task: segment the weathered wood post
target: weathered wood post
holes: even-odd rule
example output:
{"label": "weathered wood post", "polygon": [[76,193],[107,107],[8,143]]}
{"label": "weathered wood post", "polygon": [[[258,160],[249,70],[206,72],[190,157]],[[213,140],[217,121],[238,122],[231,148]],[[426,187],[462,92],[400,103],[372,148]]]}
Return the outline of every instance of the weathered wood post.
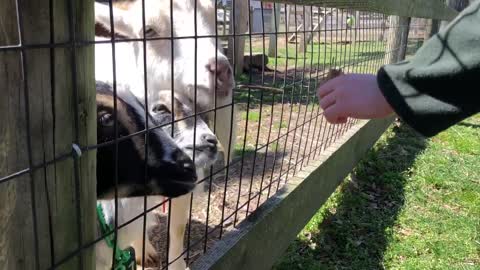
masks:
{"label": "weathered wood post", "polygon": [[382,18],[382,20],[380,24],[380,33],[378,37],[378,41],[382,41],[381,42],[385,41],[385,39],[387,28],[387,24],[388,24],[386,19],[384,18]]}
{"label": "weathered wood post", "polygon": [[[21,0],[0,0],[0,91],[2,95],[0,101],[0,179],[5,179],[0,184],[0,264],[2,269],[48,269],[77,250],[82,245],[95,239],[96,168],[96,151],[84,152],[80,157],[74,158],[72,144],[83,146],[96,144],[96,117],[93,45],[75,46],[77,40],[94,40],[94,10],[93,0],[81,1],[55,1],[53,6],[49,8],[49,1]],[[95,269],[95,264],[93,248],[83,251],[55,269]],[[62,46],[31,48],[23,45],[48,44],[53,42],[62,43]],[[63,155],[68,157],[50,165],[41,165]],[[20,13],[18,19],[15,11],[17,7]],[[12,46],[9,50],[4,49],[6,45]],[[22,33],[18,33],[18,24]],[[13,176],[18,172],[22,173],[18,176]]]}
{"label": "weathered wood post", "polygon": [[[275,30],[279,32],[280,13],[281,5],[277,3],[274,4],[274,8],[272,11],[271,21],[272,29],[274,31],[270,31],[273,33]],[[277,35],[273,34],[270,34],[269,37],[269,41],[268,56],[271,57],[275,57],[275,54],[277,46]]]}
{"label": "weathered wood post", "polygon": [[312,27],[312,16],[310,7],[306,6],[302,6],[303,12],[303,27],[302,31],[305,31],[305,34],[301,34],[299,33],[301,38],[301,42],[299,47],[298,50],[300,53],[306,53],[306,49],[308,45],[311,40],[312,34],[311,35]]}
{"label": "weathered wood post", "polygon": [[355,17],[354,23],[355,21],[353,32],[354,30],[354,39],[352,43],[355,44],[356,44],[357,40],[359,26],[360,18],[360,11],[353,11],[355,12],[354,19]]}
{"label": "weathered wood post", "polygon": [[[240,0],[233,0],[230,15],[230,23],[229,34],[242,35],[248,32],[248,22],[249,10],[248,1]],[[245,46],[245,36],[235,36],[235,38],[229,38],[228,45],[228,57],[233,64],[233,59],[235,59],[235,74],[238,75],[243,72],[243,62]]]}
{"label": "weathered wood post", "polygon": [[284,31],[288,32],[290,31],[291,21],[292,23],[291,17],[293,6],[291,5],[286,5],[285,8],[285,16],[286,30]]}
{"label": "weathered wood post", "polygon": [[408,35],[410,27],[411,18],[409,17],[397,16],[393,15],[389,17],[389,27],[387,45],[387,52],[385,57],[385,63],[395,63],[400,61],[404,59],[405,57],[408,44]]}
{"label": "weathered wood post", "polygon": [[440,21],[435,19],[428,19],[427,22],[426,28],[424,34],[424,42],[428,41],[429,39],[439,31],[440,27]]}
{"label": "weathered wood post", "polygon": [[227,23],[226,22],[227,15],[227,11],[226,7],[222,5],[223,15],[223,19],[222,23],[223,21],[222,28],[222,35],[225,36],[226,34]]}

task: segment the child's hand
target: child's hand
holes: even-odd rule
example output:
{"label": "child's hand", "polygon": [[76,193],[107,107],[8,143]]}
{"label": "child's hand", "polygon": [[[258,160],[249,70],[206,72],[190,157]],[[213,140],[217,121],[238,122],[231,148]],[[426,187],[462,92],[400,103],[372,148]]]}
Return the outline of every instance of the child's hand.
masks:
{"label": "child's hand", "polygon": [[319,87],[317,94],[320,101],[320,105],[324,111],[324,114],[328,122],[337,124],[346,122],[348,117],[362,119],[383,118],[393,113],[393,110],[385,99],[378,86],[375,75],[357,74],[349,74],[347,75],[341,75],[327,82]]}

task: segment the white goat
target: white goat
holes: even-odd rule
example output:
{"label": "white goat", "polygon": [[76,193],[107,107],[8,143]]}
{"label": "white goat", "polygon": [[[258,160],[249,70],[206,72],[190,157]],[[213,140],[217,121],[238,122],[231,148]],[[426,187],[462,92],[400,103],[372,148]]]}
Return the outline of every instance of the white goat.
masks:
{"label": "white goat", "polygon": [[[173,107],[173,113],[177,119],[186,118],[187,119],[176,123],[173,127],[173,133],[170,125],[164,127],[164,131],[173,134],[174,142],[194,161],[196,170],[197,178],[202,181],[205,177],[204,171],[216,162],[218,150],[218,140],[199,115],[194,118],[188,118],[187,117],[195,115],[190,107],[182,103],[179,98],[174,98],[174,104],[172,104],[170,91],[159,91],[159,102],[153,107],[152,112],[153,122],[159,125],[162,123],[171,121],[172,109]],[[191,193],[171,200],[170,218],[171,216],[169,234],[170,242],[168,258],[170,264],[169,269],[176,270],[184,270],[186,267],[183,254],[184,249],[183,245],[184,241],[185,229],[189,217]],[[198,186],[195,190],[195,196],[202,196],[206,194]]]}
{"label": "white goat", "polygon": [[[197,112],[215,109],[215,104],[219,107],[227,106],[218,110],[216,115],[215,132],[226,152],[230,141],[230,127],[232,127],[232,146],[234,142],[236,130],[235,112],[232,119],[232,106],[228,106],[232,101],[234,79],[231,67],[225,55],[217,49],[215,34],[215,11],[213,0],[145,0],[145,30],[142,21],[142,1],[137,0],[123,9],[112,7],[113,11],[114,33],[129,39],[143,39],[145,32],[145,38],[150,39],[146,43],[146,69],[149,105],[155,105],[159,98],[158,89],[171,88],[173,78],[173,89],[182,89],[175,94],[185,104],[189,104],[192,109],[196,100]],[[116,78],[118,83],[140,86],[132,88],[135,95],[142,100],[144,96],[144,54],[142,41],[115,42]],[[112,46],[109,42],[102,44],[96,44],[96,79],[109,82],[113,82],[112,61]],[[96,22],[104,27],[107,31],[111,31],[110,22],[110,10],[108,6],[95,2],[95,12]],[[209,114],[210,127],[213,127],[213,113]],[[225,160],[228,153],[223,153]],[[173,14],[169,13],[172,7]],[[169,6],[172,1],[173,7]],[[174,41],[171,40],[173,34]]]}

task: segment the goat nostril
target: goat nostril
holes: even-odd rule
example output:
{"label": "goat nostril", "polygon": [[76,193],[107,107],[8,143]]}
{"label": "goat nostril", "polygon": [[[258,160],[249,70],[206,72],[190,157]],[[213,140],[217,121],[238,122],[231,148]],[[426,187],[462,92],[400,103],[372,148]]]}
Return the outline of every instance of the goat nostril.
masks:
{"label": "goat nostril", "polygon": [[231,70],[230,65],[227,59],[224,59],[221,58],[217,59],[210,59],[207,65],[206,64],[206,68],[209,72],[214,73],[218,76],[222,76],[224,74],[230,75],[231,74]]}
{"label": "goat nostril", "polygon": [[202,134],[201,137],[201,139],[203,143],[212,144],[214,146],[216,146],[218,142],[217,138],[216,137],[216,136],[209,134]]}
{"label": "goat nostril", "polygon": [[215,73],[216,69],[215,63],[211,64],[213,63],[210,63],[205,66],[207,70],[211,73]]}
{"label": "goat nostril", "polygon": [[176,151],[175,152],[173,158],[173,162],[179,166],[184,168],[188,168],[189,167],[194,168],[194,166],[193,162],[187,154],[180,150]]}
{"label": "goat nostril", "polygon": [[194,171],[195,168],[194,167],[193,161],[192,163],[190,160],[188,160],[182,163],[182,165],[183,169],[189,171]]}

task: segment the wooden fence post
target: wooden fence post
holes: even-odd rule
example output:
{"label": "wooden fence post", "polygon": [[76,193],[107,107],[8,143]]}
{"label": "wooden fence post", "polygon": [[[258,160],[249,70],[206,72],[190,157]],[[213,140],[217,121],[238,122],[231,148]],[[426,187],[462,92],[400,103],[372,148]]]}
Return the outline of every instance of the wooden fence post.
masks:
{"label": "wooden fence post", "polygon": [[387,44],[386,51],[387,51],[385,60],[385,64],[394,63],[401,61],[405,58],[408,44],[408,35],[410,27],[411,17],[402,17],[393,15],[389,17],[389,27]]}
{"label": "wooden fence post", "polygon": [[427,23],[426,28],[424,34],[424,42],[428,41],[429,39],[439,31],[440,27],[440,20],[430,19],[426,21],[428,22]]}
{"label": "wooden fence post", "polygon": [[[281,5],[277,3],[274,4],[274,8],[272,11],[271,21],[272,29],[272,33],[276,30],[277,31],[279,31],[280,13]],[[270,34],[269,37],[269,41],[268,56],[271,57],[275,57],[275,55],[277,44],[277,36],[276,34]]]}
{"label": "wooden fence post", "polygon": [[[242,0],[233,0],[231,9],[230,18],[229,34],[242,35],[248,32],[248,21],[247,16],[250,16],[249,11],[248,1]],[[235,74],[238,75],[243,73],[243,67],[245,44],[245,36],[235,36],[235,38],[229,38],[228,45],[228,57],[232,64],[235,58]],[[232,25],[235,23],[235,26]]]}
{"label": "wooden fence post", "polygon": [[[354,28],[354,37],[353,44],[356,44],[357,40],[358,32],[360,19],[361,19],[360,15],[360,11],[355,11],[355,18],[354,23],[355,21]],[[360,40],[358,40],[358,41],[362,41]]]}
{"label": "wooden fence post", "polygon": [[298,49],[298,52],[302,53],[306,53],[306,49],[308,45],[308,44],[311,40],[312,36],[311,32],[312,30],[312,16],[310,8],[308,6],[304,6],[302,7],[303,11],[303,24],[302,31],[305,31],[305,34],[300,34],[301,40],[300,45]]}
{"label": "wooden fence post", "polygon": [[[47,269],[96,237],[96,218],[95,214],[96,194],[96,151],[84,152],[81,157],[73,158],[72,143],[83,146],[96,144],[96,117],[93,45],[71,48],[76,40],[94,40],[94,10],[93,0],[83,1],[73,1],[73,6],[69,6],[70,1],[56,1],[50,10],[49,1],[22,0],[24,1],[0,0],[0,48],[5,45],[46,44],[53,42],[63,43],[63,47],[53,48],[16,48],[9,50],[0,50],[0,123],[0,179],[26,169],[22,175],[0,183],[0,264],[2,269]],[[55,269],[95,269],[93,247],[70,259]],[[41,166],[47,161],[51,161],[62,155],[70,155],[65,159],[49,165]],[[21,22],[24,34],[20,37],[17,28],[17,21]],[[21,15],[18,19],[15,11],[18,6]],[[69,31],[70,27],[75,30],[75,35]],[[69,24],[69,18],[73,20],[73,25]],[[51,26],[55,33],[50,33]],[[74,115],[78,115],[77,123]]]}

